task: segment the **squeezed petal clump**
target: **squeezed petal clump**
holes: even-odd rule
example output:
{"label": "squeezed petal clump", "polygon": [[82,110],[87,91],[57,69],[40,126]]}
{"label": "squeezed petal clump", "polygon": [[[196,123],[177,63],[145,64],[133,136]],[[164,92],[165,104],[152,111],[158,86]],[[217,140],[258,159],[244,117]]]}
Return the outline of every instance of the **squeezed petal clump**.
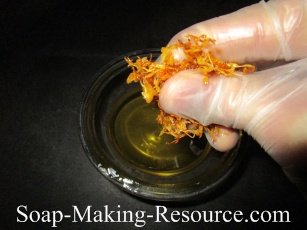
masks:
{"label": "squeezed petal clump", "polygon": [[[186,35],[187,41],[183,42],[179,39],[177,43],[161,48],[161,62],[156,62],[152,60],[152,56],[148,57],[138,57],[135,61],[125,56],[125,60],[132,71],[127,79],[127,83],[136,82],[140,82],[142,89],[142,94],[146,102],[149,103],[155,100],[160,110],[160,113],[157,118],[158,123],[162,125],[162,129],[160,135],[165,134],[173,135],[174,139],[173,143],[177,143],[182,137],[187,136],[193,138],[197,136],[200,137],[203,135],[204,131],[208,132],[213,140],[215,136],[219,133],[218,127],[214,125],[204,126],[192,119],[186,119],[173,114],[169,114],[162,110],[161,106],[159,104],[159,93],[164,82],[180,71],[190,69],[194,69],[202,72],[204,79],[204,84],[209,84],[210,78],[211,77],[222,75],[227,76],[233,76],[241,74],[247,74],[255,70],[255,66],[250,64],[240,65],[234,62],[225,62],[216,57],[210,49],[215,43],[215,41],[205,35],[196,36],[190,34]],[[180,49],[184,54],[184,60],[178,60],[174,57],[174,53]]]}

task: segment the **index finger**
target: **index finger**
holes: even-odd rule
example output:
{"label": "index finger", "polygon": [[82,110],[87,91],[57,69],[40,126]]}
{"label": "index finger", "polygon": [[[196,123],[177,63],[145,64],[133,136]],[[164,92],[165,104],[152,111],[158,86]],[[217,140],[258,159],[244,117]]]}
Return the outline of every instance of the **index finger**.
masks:
{"label": "index finger", "polygon": [[307,50],[306,38],[307,34],[307,18],[306,6],[306,1],[293,0],[293,1],[282,0],[280,1],[270,1],[266,4],[264,1],[241,9],[233,13],[198,23],[180,32],[172,38],[169,44],[175,43],[179,39],[184,41],[186,34],[192,34],[197,36],[205,34],[217,41],[213,48],[214,54],[224,61],[235,61],[241,63],[253,62],[261,60],[268,61],[280,59],[291,60],[301,58],[306,56]]}

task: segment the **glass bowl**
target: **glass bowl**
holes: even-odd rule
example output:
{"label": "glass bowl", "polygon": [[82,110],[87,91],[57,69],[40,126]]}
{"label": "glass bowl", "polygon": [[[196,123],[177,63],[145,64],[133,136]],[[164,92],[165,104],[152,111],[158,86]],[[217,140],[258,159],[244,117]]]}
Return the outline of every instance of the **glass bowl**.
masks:
{"label": "glass bowl", "polygon": [[154,61],[160,54],[160,50],[156,49],[136,51],[119,57],[104,66],[95,76],[86,91],[80,108],[79,125],[81,142],[88,157],[95,167],[100,171],[103,176],[126,192],[146,199],[164,201],[186,201],[204,198],[217,191],[223,184],[229,180],[242,161],[246,144],[247,135],[242,135],[237,145],[231,150],[227,152],[219,152],[212,148],[205,138],[183,138],[176,144],[166,144],[172,141],[173,137],[165,134],[159,137],[161,127],[156,120],[159,111],[154,103],[147,104],[141,94],[141,87],[139,83],[126,84],[126,79],[131,71],[124,59],[124,56],[134,60],[138,57],[152,56]]}

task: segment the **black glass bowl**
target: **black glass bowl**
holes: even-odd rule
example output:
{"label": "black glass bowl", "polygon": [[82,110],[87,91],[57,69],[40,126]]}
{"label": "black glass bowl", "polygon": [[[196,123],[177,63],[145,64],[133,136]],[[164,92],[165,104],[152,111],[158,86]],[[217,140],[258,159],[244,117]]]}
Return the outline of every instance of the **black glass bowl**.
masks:
{"label": "black glass bowl", "polygon": [[182,138],[178,144],[166,144],[172,141],[173,137],[165,134],[159,137],[161,127],[156,120],[159,111],[154,103],[147,104],[141,95],[141,88],[139,83],[126,84],[126,79],[131,71],[123,57],[128,57],[134,60],[138,57],[151,56],[155,59],[160,55],[160,50],[154,49],[132,52],[117,58],[106,65],[99,71],[90,84],[86,91],[81,105],[79,121],[80,135],[84,149],[89,159],[104,177],[128,193],[147,199],[165,201],[185,201],[203,198],[215,192],[224,183],[228,181],[242,160],[246,143],[246,136],[242,135],[239,142],[232,150],[222,153],[212,148],[205,138]]}

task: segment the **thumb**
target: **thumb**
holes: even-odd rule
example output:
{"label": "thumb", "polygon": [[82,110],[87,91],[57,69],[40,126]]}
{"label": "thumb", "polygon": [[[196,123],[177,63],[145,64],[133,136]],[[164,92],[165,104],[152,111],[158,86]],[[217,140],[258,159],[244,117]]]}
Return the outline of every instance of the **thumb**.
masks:
{"label": "thumb", "polygon": [[277,162],[283,166],[296,161],[299,162],[302,157],[306,160],[307,138],[307,66],[306,68],[307,58],[287,65],[257,72],[244,76],[224,77],[226,76],[211,77],[208,84],[203,84],[203,75],[199,72],[195,70],[191,70],[181,71],[165,82],[160,92],[159,99],[162,109],[171,114],[172,113],[182,117],[195,119],[204,125],[217,124],[231,128],[244,130],[256,139],[260,144]]}
{"label": "thumb", "polygon": [[159,100],[162,109],[169,113],[173,113],[183,117],[195,119],[204,125],[217,124],[227,127],[238,129],[242,129],[249,133],[282,168],[290,179],[300,188],[303,193],[307,194],[307,104],[306,100],[307,96],[307,59],[303,59],[283,66],[253,73],[247,76],[242,76],[226,77],[222,76],[210,78],[208,85],[203,84],[203,75],[195,70],[188,70],[180,72],[165,82],[160,92]]}
{"label": "thumb", "polygon": [[234,92],[237,92],[242,84],[243,79],[236,77],[231,78],[222,76],[210,78],[209,84],[203,84],[203,74],[196,70],[185,70],[176,74],[165,82],[160,92],[159,99],[160,104],[164,111],[168,113],[177,115],[184,118],[191,118],[197,120],[203,125],[218,124],[228,127],[232,127],[235,114],[232,114],[233,109],[229,107],[238,105],[236,103],[225,100],[224,94],[227,94],[231,98],[235,98]]}
{"label": "thumb", "polygon": [[[203,74],[195,70],[187,70],[179,72],[165,82],[159,94],[159,101],[160,105],[164,111],[170,114],[175,114],[184,118],[191,118],[206,126],[212,124],[219,125],[219,135],[215,137],[214,142],[208,133],[205,134],[210,144],[219,151],[225,152],[234,147],[239,139],[239,131],[227,127],[232,127],[234,114],[231,113],[232,108],[226,109],[226,106],[232,105],[235,106],[235,102],[224,100],[220,100],[220,97],[223,96],[223,92],[227,86],[230,78],[227,78],[223,76],[212,78],[210,78],[210,84],[203,84]],[[237,82],[235,78],[231,81],[232,86],[229,86],[229,89],[235,89],[232,91],[228,90],[228,94],[235,92],[240,86],[235,84]],[[220,104],[218,107],[216,106],[217,100]],[[230,98],[235,96],[233,94]]]}

